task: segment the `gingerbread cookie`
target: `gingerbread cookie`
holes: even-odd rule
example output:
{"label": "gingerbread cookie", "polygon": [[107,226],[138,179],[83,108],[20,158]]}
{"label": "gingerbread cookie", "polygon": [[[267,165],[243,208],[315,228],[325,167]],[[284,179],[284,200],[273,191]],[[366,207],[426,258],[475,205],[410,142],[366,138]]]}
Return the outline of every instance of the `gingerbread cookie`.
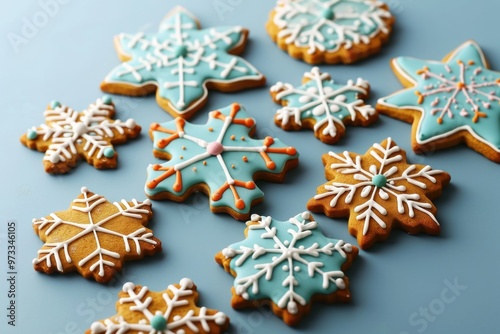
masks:
{"label": "gingerbread cookie", "polygon": [[156,92],[156,98],[159,105],[175,117],[189,118],[206,103],[209,88],[224,92],[230,92],[265,85],[265,77],[241,57],[235,56],[242,53],[246,45],[249,31],[239,26],[227,27],[219,27],[201,30],[198,20],[190,13],[182,7],[176,7],[163,19],[158,33],[119,34],[115,39],[115,46],[120,58],[124,63],[115,68],[102,82],[101,89],[106,92],[134,96],[148,95]]}
{"label": "gingerbread cookie", "polygon": [[254,119],[249,117],[244,109],[237,104],[211,112],[207,123],[203,125],[191,124],[180,118],[161,124],[151,124],[150,135],[154,143],[154,155],[159,158],[170,160],[165,163],[148,166],[148,178],[145,189],[147,196],[153,199],[167,199],[179,202],[186,200],[194,191],[206,192],[210,199],[210,207],[213,212],[226,212],[237,219],[243,220],[248,218],[251,207],[262,201],[264,193],[256,186],[254,180],[263,180],[277,182],[282,182],[287,172],[298,165],[298,154],[295,148],[284,145],[280,140],[270,137],[260,140],[252,138],[256,128]]}
{"label": "gingerbread cookie", "polygon": [[43,218],[33,220],[33,227],[36,233],[45,244],[38,252],[38,257],[33,260],[35,270],[49,274],[55,272],[66,273],[77,271],[85,278],[92,278],[101,283],[108,283],[116,272],[120,271],[124,261],[139,259],[147,255],[153,255],[162,249],[160,240],[154,237],[152,231],[144,227],[151,218],[153,214],[150,201],[139,202],[134,199],[130,202],[125,201],[110,203],[102,196],[90,192],[87,188],[83,187],[80,194],[72,203],[69,209],[51,214]]}
{"label": "gingerbread cookie", "polygon": [[23,145],[45,153],[43,163],[45,171],[52,174],[61,174],[69,172],[76,164],[79,159],[84,159],[90,164],[99,169],[116,168],[118,155],[115,151],[113,145],[124,143],[129,139],[137,137],[141,131],[141,127],[137,125],[132,118],[124,122],[112,119],[115,113],[115,109],[112,99],[105,95],[102,99],[98,99],[84,111],[78,112],[56,101],[52,101],[44,113],[46,123],[28,130],[20,139]]}
{"label": "gingerbread cookie", "polygon": [[339,63],[350,64],[379,52],[382,45],[388,41],[395,20],[385,3],[373,0],[278,0],[275,9],[271,12],[267,26],[267,30],[273,41],[277,43],[280,48],[286,51],[293,57],[311,64],[326,63],[332,64]]}
{"label": "gingerbread cookie", "polygon": [[320,72],[319,68],[315,67],[310,71],[305,73],[300,87],[296,88],[290,84],[279,82],[270,88],[271,95],[274,101],[284,107],[277,111],[274,119],[276,124],[285,130],[313,129],[315,136],[323,142],[329,144],[335,144],[345,134],[345,125],[359,125],[366,126],[378,119],[378,115],[374,108],[363,101],[369,97],[370,87],[368,82],[360,78],[355,81],[349,80],[346,85],[335,84],[329,74]]}
{"label": "gingerbread cookie", "polygon": [[169,285],[166,290],[158,292],[150,291],[148,287],[136,285],[130,282],[124,284],[122,290],[119,294],[120,298],[116,305],[117,314],[113,317],[93,323],[86,334],[121,334],[154,333],[213,334],[224,333],[229,325],[229,318],[222,312],[196,306],[199,296],[196,285],[188,278],[182,278],[178,284]]}
{"label": "gingerbread cookie", "polygon": [[330,152],[322,156],[328,182],[317,189],[318,194],[308,202],[307,208],[314,212],[323,212],[330,218],[349,217],[348,227],[349,233],[356,236],[361,249],[369,249],[375,242],[386,240],[393,228],[399,228],[411,234],[415,234],[423,232],[429,234],[440,234],[440,225],[435,216],[437,210],[431,201],[441,195],[442,187],[450,183],[450,174],[439,170],[434,170],[428,166],[407,163],[406,153],[389,137],[380,144],[375,144],[362,156],[346,151],[341,154]]}
{"label": "gingerbread cookie", "polygon": [[284,222],[268,217],[253,215],[245,232],[246,239],[228,247],[216,255],[215,260],[235,277],[231,303],[234,308],[254,307],[270,301],[273,312],[289,325],[297,325],[303,316],[309,312],[313,301],[330,302],[346,302],[350,301],[349,280],[344,274],[358,253],[357,248],[343,241],[325,237],[309,212],[304,212]]}
{"label": "gingerbread cookie", "polygon": [[407,89],[378,100],[377,109],[382,113],[412,124],[412,147],[416,153],[423,153],[456,145],[462,142],[491,160],[500,163],[500,72],[491,71],[480,47],[474,41],[468,41],[448,55],[440,62],[401,57],[393,59],[391,65],[398,78]]}

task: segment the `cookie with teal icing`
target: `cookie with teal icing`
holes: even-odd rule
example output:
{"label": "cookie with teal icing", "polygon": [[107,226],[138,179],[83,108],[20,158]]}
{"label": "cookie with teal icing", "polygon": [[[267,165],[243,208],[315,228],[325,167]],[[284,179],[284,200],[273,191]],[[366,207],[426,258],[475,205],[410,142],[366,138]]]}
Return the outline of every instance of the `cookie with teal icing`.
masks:
{"label": "cookie with teal icing", "polygon": [[229,317],[222,312],[197,305],[199,297],[197,287],[190,278],[182,278],[179,283],[169,285],[165,290],[156,292],[151,290],[146,286],[135,285],[132,281],[125,283],[119,294],[119,299],[116,304],[117,314],[109,318],[94,322],[84,334],[115,334],[158,333],[173,334],[220,334],[225,332],[229,325]]}
{"label": "cookie with teal icing", "polygon": [[383,44],[388,41],[395,20],[387,5],[380,1],[370,0],[279,0],[272,11],[267,26],[267,30],[273,41],[277,43],[280,48],[286,51],[293,57],[311,64],[326,63],[330,64],[341,63],[350,64],[375,54],[379,52]]}
{"label": "cookie with teal icing", "polygon": [[157,33],[119,34],[115,39],[115,47],[123,63],[111,71],[101,84],[101,89],[109,93],[138,96],[156,93],[156,100],[160,106],[175,117],[189,118],[206,103],[209,89],[230,92],[265,85],[265,77],[249,63],[239,56],[245,49],[249,31],[239,26],[232,26],[201,29],[197,18],[182,7],[177,7],[168,13],[161,23]]}
{"label": "cookie with teal icing", "polygon": [[432,61],[406,57],[393,58],[391,65],[397,77],[406,88],[391,95],[380,99],[376,107],[379,112],[412,124],[412,146],[415,152],[424,153],[457,145],[463,143],[493,161],[500,164],[500,72],[490,70],[488,63],[479,45],[473,41],[467,41],[440,61]]}
{"label": "cookie with teal icing", "polygon": [[235,277],[232,293],[231,305],[236,309],[252,307],[270,303],[272,311],[288,325],[297,325],[303,316],[310,312],[312,303],[316,301],[332,303],[337,302],[349,302],[351,295],[349,289],[349,281],[344,273],[351,265],[358,253],[358,249],[350,244],[340,240],[326,237],[320,230],[317,223],[309,212],[304,212],[284,221],[280,221],[271,217],[252,215],[245,232],[246,239],[231,245],[224,249],[215,256],[216,261]]}
{"label": "cookie with teal icing", "polygon": [[148,197],[157,200],[165,199],[181,202],[187,199],[193,192],[201,191],[210,197],[210,207],[213,212],[225,212],[237,219],[244,220],[249,217],[250,208],[263,200],[264,194],[253,181],[261,180],[282,182],[287,172],[298,165],[298,154],[295,148],[286,145],[276,138],[268,137],[261,139],[251,138],[256,131],[255,122],[239,104],[234,104],[225,108],[210,112],[207,124],[192,124],[180,118],[160,124],[155,123],[150,126],[150,135],[154,143],[154,154],[157,158],[169,160],[161,164],[150,165],[147,170],[148,174],[145,190]]}

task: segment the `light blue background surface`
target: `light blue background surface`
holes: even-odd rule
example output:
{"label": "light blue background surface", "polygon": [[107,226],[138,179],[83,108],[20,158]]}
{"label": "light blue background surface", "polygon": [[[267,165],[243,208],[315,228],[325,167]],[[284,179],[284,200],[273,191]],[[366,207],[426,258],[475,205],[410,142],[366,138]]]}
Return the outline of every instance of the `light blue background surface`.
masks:
{"label": "light blue background surface", "polygon": [[[177,4],[184,5],[199,17],[203,27],[239,24],[249,28],[251,38],[244,56],[268,77],[268,87],[232,94],[211,92],[208,105],[191,120],[203,124],[208,111],[238,101],[257,119],[258,136],[273,135],[298,148],[301,155],[299,168],[291,172],[284,184],[259,183],[266,195],[264,203],[255,207],[254,212],[284,220],[305,209],[305,204],[324,180],[320,156],[329,150],[365,152],[371,144],[391,135],[401,147],[410,152],[410,125],[385,117],[369,128],[348,128],[346,137],[337,146],[328,146],[315,139],[311,131],[285,132],[273,125],[272,116],[277,107],[269,97],[268,88],[278,80],[298,84],[309,65],[291,59],[271,42],[264,28],[268,13],[275,2],[246,0],[116,1],[67,1],[16,53],[9,42],[8,32],[20,34],[25,18],[31,21],[42,9],[37,1],[3,1],[0,17],[2,136],[0,179],[2,198],[0,202],[0,280],[0,333],[81,333],[94,321],[115,314],[116,295],[125,281],[132,281],[159,291],[187,276],[197,284],[201,293],[200,305],[221,310],[231,316],[231,333],[428,333],[497,333],[500,309],[499,267],[498,263],[500,222],[497,209],[500,167],[464,146],[421,156],[409,152],[410,161],[449,171],[453,182],[435,202],[442,227],[442,236],[410,236],[395,230],[389,240],[360,255],[349,272],[353,299],[350,305],[316,305],[298,328],[291,329],[269,312],[256,310],[234,311],[230,306],[232,277],[214,262],[213,256],[225,246],[243,239],[243,224],[224,214],[215,215],[209,211],[206,197],[199,195],[184,203],[154,202],[155,216],[149,225],[163,242],[164,253],[138,262],[128,262],[118,283],[104,286],[76,275],[48,275],[34,272],[31,262],[42,243],[32,231],[31,220],[68,207],[83,185],[113,201],[132,198],[143,199],[147,164],[155,162],[147,132],[150,123],[171,120],[170,116],[158,107],[153,96],[142,98],[117,97],[118,117],[123,120],[132,117],[143,127],[143,135],[137,140],[118,146],[119,168],[113,171],[98,171],[83,162],[70,175],[54,176],[44,173],[41,161],[44,154],[26,149],[19,142],[20,135],[28,128],[43,122],[42,114],[47,103],[54,98],[81,111],[100,96],[99,83],[119,62],[112,44],[112,37],[120,32],[155,31],[163,15]],[[389,67],[391,57],[405,55],[439,60],[467,39],[474,39],[482,46],[493,69],[500,70],[500,46],[497,26],[500,3],[492,0],[419,0],[391,0],[390,4],[398,20],[390,43],[379,56],[352,66],[321,66],[339,82],[360,76],[370,81],[373,88],[371,102],[402,88]],[[6,265],[5,224],[11,218],[18,223],[17,327],[7,326]],[[325,234],[357,244],[348,233],[345,219],[331,220],[317,213],[316,218]],[[443,290],[454,280],[467,288],[455,294]],[[226,3],[230,11],[219,14],[213,6]],[[427,318],[419,313],[431,307]]]}

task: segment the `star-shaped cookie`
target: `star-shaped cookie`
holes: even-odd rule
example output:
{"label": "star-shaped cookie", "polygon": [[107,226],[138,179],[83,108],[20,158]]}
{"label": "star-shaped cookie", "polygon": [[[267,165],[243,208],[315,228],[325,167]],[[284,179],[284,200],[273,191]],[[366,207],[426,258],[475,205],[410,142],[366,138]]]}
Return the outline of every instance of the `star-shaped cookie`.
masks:
{"label": "star-shaped cookie", "polygon": [[124,284],[122,290],[119,294],[120,299],[117,304],[117,315],[107,319],[95,322],[91,326],[85,334],[132,334],[143,333],[158,334],[162,333],[167,334],[216,334],[223,333],[229,327],[229,319],[224,313],[204,307],[198,307],[196,304],[199,298],[196,285],[188,278],[182,278],[178,284],[169,285],[166,290],[158,292],[151,291],[148,287],[136,285],[130,282]]}
{"label": "star-shaped cookie", "polygon": [[161,23],[158,33],[119,34],[115,39],[115,47],[123,63],[111,71],[101,84],[101,89],[106,92],[134,96],[148,95],[156,92],[156,98],[159,105],[175,117],[189,118],[207,102],[208,89],[230,92],[265,85],[265,77],[243,58],[235,56],[242,53],[246,45],[249,31],[239,26],[217,27],[202,30],[196,17],[182,7],[177,7],[168,13]]}
{"label": "star-shaped cookie", "polygon": [[380,144],[375,144],[363,155],[359,155],[346,151],[341,154],[330,152],[322,156],[328,182],[318,187],[317,194],[307,203],[307,208],[314,212],[323,212],[330,218],[349,217],[348,225],[349,233],[357,237],[358,243],[362,249],[368,249],[376,242],[383,241],[388,238],[393,228],[399,228],[411,234],[421,233],[434,234],[440,234],[440,225],[435,216],[437,210],[431,200],[441,195],[442,187],[450,183],[450,175],[440,170],[435,170],[428,166],[407,163],[406,153],[389,137]]}
{"label": "star-shaped cookie", "polygon": [[462,142],[491,160],[500,163],[500,72],[491,71],[481,48],[473,41],[468,41],[446,56],[441,62],[421,60],[413,58],[401,57],[393,59],[391,65],[398,78],[407,89],[395,93],[379,100],[376,108],[379,112],[412,124],[412,146],[415,152],[423,153],[456,145]]}

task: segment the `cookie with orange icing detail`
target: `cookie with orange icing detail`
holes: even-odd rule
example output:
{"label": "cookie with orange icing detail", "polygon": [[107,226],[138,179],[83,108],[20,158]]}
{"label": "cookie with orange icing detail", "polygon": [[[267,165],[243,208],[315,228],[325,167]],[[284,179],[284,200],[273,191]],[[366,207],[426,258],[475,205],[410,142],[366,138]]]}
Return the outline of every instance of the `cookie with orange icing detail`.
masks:
{"label": "cookie with orange icing detail", "polygon": [[267,30],[273,41],[291,56],[311,64],[327,63],[332,64],[341,63],[350,64],[378,53],[384,43],[388,41],[395,20],[388,7],[385,3],[375,0],[278,0],[275,8],[271,11],[267,26]]}
{"label": "cookie with orange icing detail", "polygon": [[52,174],[64,174],[74,168],[79,160],[83,159],[98,169],[116,168],[118,155],[112,145],[124,143],[129,139],[136,138],[140,133],[141,129],[132,118],[124,122],[112,119],[115,113],[115,106],[110,96],[105,96],[89,106],[86,110],[79,112],[56,101],[52,101],[44,113],[45,119],[45,124],[28,129],[26,133],[22,135],[21,140],[22,144],[28,147],[45,153],[43,163],[45,171]]}
{"label": "cookie with orange icing detail", "polygon": [[196,285],[189,278],[182,278],[179,283],[169,285],[166,290],[157,292],[151,291],[148,287],[136,285],[131,282],[125,283],[119,295],[119,300],[116,305],[117,312],[115,316],[99,321],[94,322],[85,334],[125,334],[150,333],[217,334],[224,333],[229,325],[229,317],[222,312],[197,306],[199,295]]}
{"label": "cookie with orange icing detail", "polygon": [[412,123],[412,148],[417,153],[424,153],[457,145],[463,143],[496,163],[500,163],[500,72],[491,71],[480,46],[473,41],[467,41],[440,61],[432,61],[403,57],[393,59],[391,65],[397,77],[406,88],[378,101],[377,110],[381,113],[407,122]]}
{"label": "cookie with orange icing detail", "polygon": [[231,106],[210,112],[208,122],[203,125],[192,124],[180,118],[161,124],[151,124],[150,135],[154,143],[154,155],[159,158],[168,160],[168,162],[149,166],[145,191],[148,197],[156,200],[165,199],[181,202],[186,200],[193,192],[200,191],[206,193],[210,199],[210,207],[213,212],[225,212],[237,219],[243,220],[248,218],[251,207],[262,201],[264,194],[253,181],[262,180],[282,183],[287,172],[298,165],[298,154],[295,148],[283,144],[279,139],[267,137],[262,140],[252,138],[256,129],[254,119],[248,116],[244,108],[236,103]]}
{"label": "cookie with orange icing detail", "polygon": [[358,243],[362,249],[369,249],[374,243],[387,240],[393,228],[398,228],[411,234],[423,233],[437,235],[440,231],[440,225],[436,217],[437,209],[431,201],[441,195],[442,188],[450,182],[450,175],[444,171],[432,169],[429,165],[407,164],[406,153],[389,137],[380,144],[374,144],[364,155],[360,155],[346,151],[340,154],[330,152],[322,156],[328,182],[317,188],[317,194],[307,203],[307,208],[314,212],[322,212],[330,218],[349,217],[348,224],[349,233],[357,237]]}
{"label": "cookie with orange icing detail", "polygon": [[92,278],[101,283],[108,283],[113,277],[116,272],[120,271],[125,261],[141,259],[145,256],[149,256],[161,251],[161,243],[145,225],[153,216],[150,199],[140,203],[134,199],[129,202],[123,201],[111,203],[102,196],[91,192],[84,186],[79,196],[73,200],[69,209],[49,214],[45,217],[33,220],[33,228],[44,244],[38,252],[38,257],[33,260],[34,270],[50,274],[57,272],[64,274],[77,270],[84,278]]}

